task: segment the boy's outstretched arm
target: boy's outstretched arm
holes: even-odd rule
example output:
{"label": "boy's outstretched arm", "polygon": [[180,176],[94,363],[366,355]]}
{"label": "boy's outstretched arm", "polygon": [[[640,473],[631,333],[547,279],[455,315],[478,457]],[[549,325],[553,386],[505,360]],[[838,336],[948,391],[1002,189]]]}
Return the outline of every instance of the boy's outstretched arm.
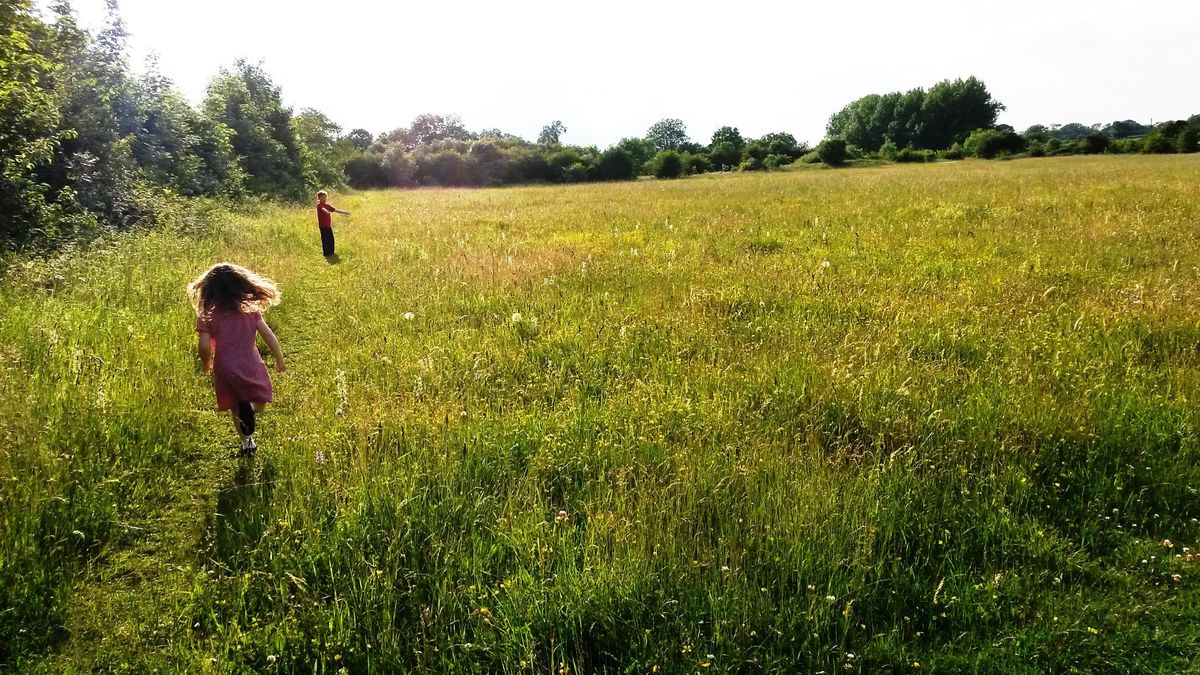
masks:
{"label": "boy's outstretched arm", "polygon": [[277,372],[284,372],[286,368],[283,355],[277,338],[264,319],[260,316],[257,321],[256,328],[257,332],[261,335],[271,351],[275,361],[275,367]]}
{"label": "boy's outstretched arm", "polygon": [[212,369],[213,354],[211,338],[210,334],[206,331],[199,331],[198,336],[197,352],[202,371],[208,372]]}

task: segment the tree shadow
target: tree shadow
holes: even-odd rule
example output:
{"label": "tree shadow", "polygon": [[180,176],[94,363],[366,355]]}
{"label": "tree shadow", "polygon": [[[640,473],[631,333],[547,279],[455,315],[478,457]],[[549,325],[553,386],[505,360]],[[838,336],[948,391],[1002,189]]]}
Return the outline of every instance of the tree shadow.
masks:
{"label": "tree shadow", "polygon": [[211,518],[206,533],[209,546],[202,546],[201,551],[207,550],[212,560],[226,566],[232,570],[248,570],[253,552],[262,536],[270,526],[270,503],[275,483],[276,470],[271,460],[258,461],[254,457],[241,459],[229,485],[219,489],[215,511]]}

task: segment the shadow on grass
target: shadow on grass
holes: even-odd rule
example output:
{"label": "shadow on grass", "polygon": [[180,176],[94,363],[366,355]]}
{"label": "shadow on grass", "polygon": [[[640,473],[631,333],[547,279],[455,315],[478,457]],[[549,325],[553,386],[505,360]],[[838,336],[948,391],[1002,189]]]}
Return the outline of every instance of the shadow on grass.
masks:
{"label": "shadow on grass", "polygon": [[342,262],[340,256],[335,253],[330,255],[325,256],[326,262],[331,265],[336,265]]}
{"label": "shadow on grass", "polygon": [[269,459],[239,459],[239,464],[229,484],[221,489],[217,495],[216,508],[208,529],[211,545],[207,549],[212,560],[234,570],[241,570],[248,566],[254,550],[269,525],[270,503],[274,487],[276,470]]}

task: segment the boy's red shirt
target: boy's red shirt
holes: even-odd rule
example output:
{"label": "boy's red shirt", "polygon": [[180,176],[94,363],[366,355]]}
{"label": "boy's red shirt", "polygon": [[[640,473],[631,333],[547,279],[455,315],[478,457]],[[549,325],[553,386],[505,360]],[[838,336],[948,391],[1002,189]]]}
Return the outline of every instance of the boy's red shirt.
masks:
{"label": "boy's red shirt", "polygon": [[324,203],[318,202],[317,206],[318,224],[320,228],[329,228],[332,226],[331,215],[335,210],[334,206],[327,202]]}

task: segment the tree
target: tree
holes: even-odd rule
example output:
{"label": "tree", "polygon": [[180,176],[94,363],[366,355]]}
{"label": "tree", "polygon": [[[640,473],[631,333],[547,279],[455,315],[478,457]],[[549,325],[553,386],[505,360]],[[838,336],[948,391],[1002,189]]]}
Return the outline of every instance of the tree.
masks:
{"label": "tree", "polygon": [[679,150],[682,146],[690,141],[686,132],[686,126],[681,120],[672,118],[661,119],[647,130],[646,138],[658,151],[669,150]]}
{"label": "tree", "polygon": [[310,175],[306,176],[306,183],[319,185],[324,187],[338,186],[344,183],[345,179],[341,164],[338,160],[336,145],[341,128],[323,113],[311,108],[306,108],[293,118],[294,129],[301,142],[305,155],[305,166]]}
{"label": "tree", "polygon": [[280,92],[262,68],[239,59],[232,70],[222,69],[209,86],[204,108],[209,116],[233,130],[232,144],[239,163],[246,176],[246,187],[251,193],[300,199],[310,186],[306,185],[303,152],[292,123],[292,109],[283,106]]}
{"label": "tree", "polygon": [[541,131],[537,140],[537,144],[550,145],[559,145],[561,136],[567,132],[567,129],[562,121],[558,120],[554,120],[551,124],[544,126]]}
{"label": "tree", "polygon": [[713,133],[709,148],[713,148],[723,143],[727,143],[740,151],[745,143],[745,141],[737,128],[728,126],[722,126]]}
{"label": "tree", "polygon": [[357,128],[352,130],[343,136],[342,140],[352,148],[359,151],[365,151],[369,149],[372,143],[373,139],[372,135],[366,130],[361,128]]}
{"label": "tree", "polygon": [[635,167],[639,169],[644,166],[647,162],[651,161],[655,154],[655,150],[653,144],[649,141],[645,139],[628,137],[622,139],[612,147],[621,149],[628,153]]}
{"label": "tree", "polygon": [[715,143],[711,148],[709,154],[709,158],[711,165],[723,170],[727,170],[735,168],[740,164],[742,157],[742,152],[732,142],[726,141]]}
{"label": "tree", "polygon": [[1024,140],[1009,125],[1000,125],[996,128],[978,129],[971,133],[963,144],[964,151],[972,156],[990,159],[1002,154],[1019,153],[1024,147]]}
{"label": "tree", "polygon": [[972,130],[995,126],[998,113],[1006,107],[992,98],[983,82],[972,76],[965,79],[945,80],[936,84],[926,93],[920,110],[921,126],[915,147],[937,150],[948,148],[955,142],[962,142]]}
{"label": "tree", "polygon": [[405,142],[410,149],[420,145],[427,145],[440,140],[472,140],[472,134],[467,130],[458,116],[454,115],[441,116],[429,113],[425,113],[417,116],[408,128],[405,135]]}

